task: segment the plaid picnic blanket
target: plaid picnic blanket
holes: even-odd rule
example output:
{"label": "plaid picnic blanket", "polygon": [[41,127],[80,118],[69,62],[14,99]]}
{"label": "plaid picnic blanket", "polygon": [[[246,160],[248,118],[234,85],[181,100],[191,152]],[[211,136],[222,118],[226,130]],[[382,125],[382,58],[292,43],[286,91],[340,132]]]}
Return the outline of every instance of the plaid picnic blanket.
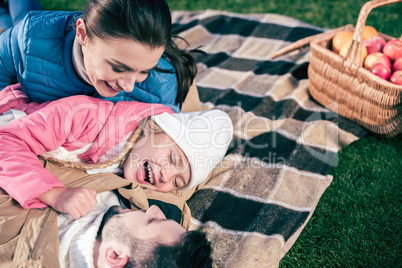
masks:
{"label": "plaid picnic blanket", "polygon": [[332,180],[329,171],[337,162],[337,151],[366,134],[364,129],[320,105],[312,99],[308,92],[308,79],[307,74],[310,52],[308,46],[295,55],[287,55],[271,60],[270,55],[279,49],[302,38],[322,32],[322,29],[291,18],[274,14],[239,14],[210,10],[197,12],[173,11],[173,32],[188,40],[192,48],[200,47],[208,54],[197,56],[199,70],[196,81],[203,109],[222,109],[230,115],[235,129],[233,141],[223,162],[214,172],[211,180],[188,201],[192,214],[192,228],[200,228],[206,232],[213,246],[214,267],[277,267],[280,260],[291,247],[312,215],[321,196]]}

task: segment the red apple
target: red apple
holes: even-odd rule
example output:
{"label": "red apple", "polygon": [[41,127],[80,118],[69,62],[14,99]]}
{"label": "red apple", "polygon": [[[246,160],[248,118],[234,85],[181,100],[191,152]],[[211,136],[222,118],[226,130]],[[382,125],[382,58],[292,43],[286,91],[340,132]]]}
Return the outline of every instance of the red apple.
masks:
{"label": "red apple", "polygon": [[398,58],[398,60],[397,58],[393,64],[392,68],[392,72],[394,72],[402,70],[402,58]]}
{"label": "red apple", "polygon": [[379,36],[373,36],[369,38],[364,40],[363,43],[366,47],[367,49],[367,53],[370,54],[378,52],[382,52],[383,48],[386,43],[386,41],[383,37]]}
{"label": "red apple", "polygon": [[402,85],[402,71],[397,71],[393,73],[390,79],[390,82],[400,85]]}
{"label": "red apple", "polygon": [[386,80],[388,79],[391,73],[391,68],[381,63],[377,63],[379,64],[374,65],[371,70],[372,73]]}
{"label": "red apple", "polygon": [[385,45],[383,49],[383,53],[389,57],[391,61],[393,61],[397,59],[402,57],[402,41],[397,39],[393,39],[393,40],[388,41]]}
{"label": "red apple", "polygon": [[387,56],[380,52],[376,52],[378,53],[369,54],[365,59],[364,64],[364,68],[368,69],[369,71],[375,65],[379,63],[381,63],[389,67],[391,67],[391,62],[388,56]]}

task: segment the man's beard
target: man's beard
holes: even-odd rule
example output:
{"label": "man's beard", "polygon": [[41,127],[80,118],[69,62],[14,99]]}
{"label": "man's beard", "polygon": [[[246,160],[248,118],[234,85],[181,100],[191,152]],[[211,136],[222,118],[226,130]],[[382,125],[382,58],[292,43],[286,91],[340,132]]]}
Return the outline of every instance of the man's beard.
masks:
{"label": "man's beard", "polygon": [[119,206],[113,206],[108,209],[108,210],[105,214],[103,218],[100,226],[98,230],[97,237],[98,240],[101,241],[102,235],[101,235],[103,231],[104,227],[109,221],[113,216],[120,214],[119,210]]}
{"label": "man's beard", "polygon": [[137,239],[127,232],[127,228],[125,227],[124,223],[119,222],[119,215],[121,215],[120,211],[121,207],[117,206],[111,206],[105,214],[103,218],[97,234],[97,238],[101,243],[103,238],[104,241],[118,241],[122,244],[128,246],[130,251],[129,258],[129,262],[134,263],[139,267],[148,267],[150,268],[157,267],[157,265],[153,259],[154,250],[158,243],[154,241],[148,241]]}

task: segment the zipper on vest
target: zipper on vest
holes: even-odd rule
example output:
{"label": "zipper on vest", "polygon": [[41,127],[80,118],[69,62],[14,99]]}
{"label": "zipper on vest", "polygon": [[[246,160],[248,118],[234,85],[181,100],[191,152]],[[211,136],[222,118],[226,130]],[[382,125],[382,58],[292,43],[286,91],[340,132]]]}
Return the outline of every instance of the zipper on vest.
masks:
{"label": "zipper on vest", "polygon": [[52,210],[52,208],[49,208],[48,212],[46,214],[45,218],[42,223],[40,229],[39,233],[35,240],[34,244],[28,256],[28,259],[31,260],[32,258],[33,253],[35,250],[35,248],[40,236],[41,236],[42,231],[47,220]]}

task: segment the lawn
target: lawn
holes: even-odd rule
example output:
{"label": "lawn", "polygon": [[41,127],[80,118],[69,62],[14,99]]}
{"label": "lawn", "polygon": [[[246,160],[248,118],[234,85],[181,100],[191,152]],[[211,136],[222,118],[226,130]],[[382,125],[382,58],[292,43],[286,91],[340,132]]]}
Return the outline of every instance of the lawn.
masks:
{"label": "lawn", "polygon": [[[334,179],[332,184],[323,195],[312,218],[288,254],[282,259],[280,267],[401,267],[401,250],[402,246],[400,206],[402,202],[401,187],[402,162],[401,157],[402,148],[401,135],[390,139],[381,139],[370,134],[341,150],[339,154],[338,165],[331,170]],[[361,7],[367,1],[357,0],[330,1],[326,0],[227,0],[223,1],[179,0],[167,0],[172,10],[201,10],[207,8],[243,13],[275,13],[293,17],[321,27],[334,28],[349,24],[355,24]],[[402,36],[402,2],[372,10],[366,23],[375,27],[381,32],[397,37]],[[71,10],[82,10],[85,4],[84,0],[40,0],[44,9]]]}

